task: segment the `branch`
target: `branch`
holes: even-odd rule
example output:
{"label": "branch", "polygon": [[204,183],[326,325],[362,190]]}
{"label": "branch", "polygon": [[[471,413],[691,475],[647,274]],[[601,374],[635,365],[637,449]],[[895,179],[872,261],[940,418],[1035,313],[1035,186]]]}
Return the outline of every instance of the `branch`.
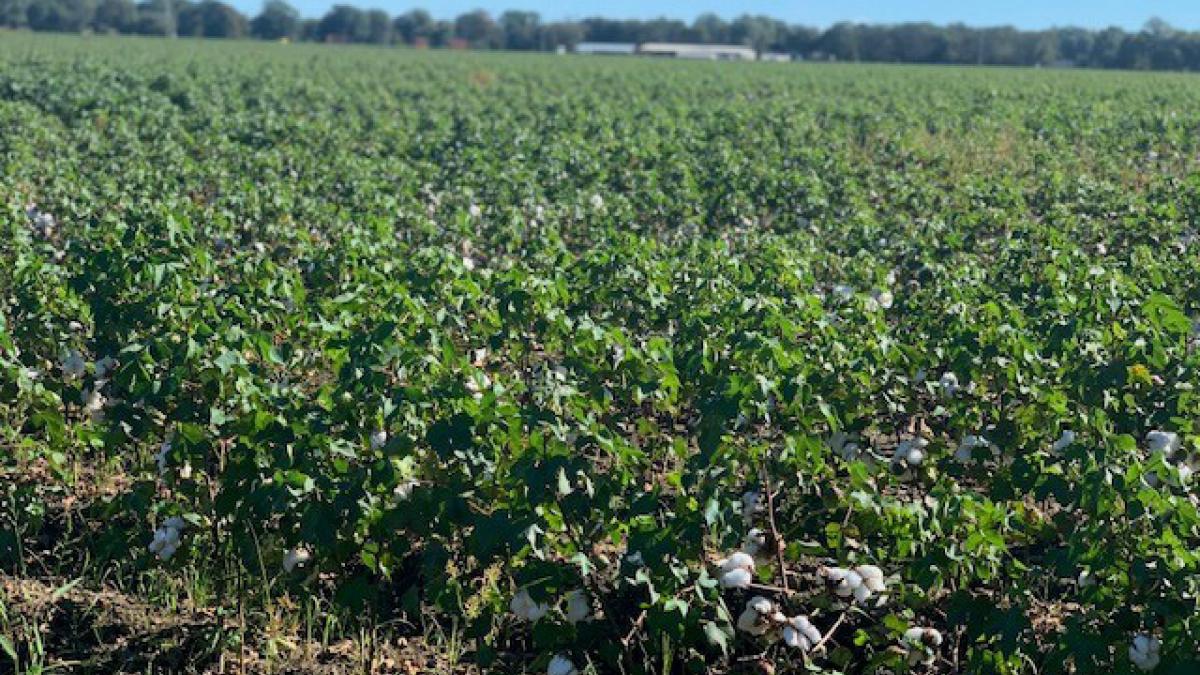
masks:
{"label": "branch", "polygon": [[775,549],[777,563],[784,593],[790,592],[785,566],[783,541],[778,534],[775,517],[774,500],[774,493],[769,472],[764,461],[763,472],[764,487],[767,495],[768,520],[771,542]]}

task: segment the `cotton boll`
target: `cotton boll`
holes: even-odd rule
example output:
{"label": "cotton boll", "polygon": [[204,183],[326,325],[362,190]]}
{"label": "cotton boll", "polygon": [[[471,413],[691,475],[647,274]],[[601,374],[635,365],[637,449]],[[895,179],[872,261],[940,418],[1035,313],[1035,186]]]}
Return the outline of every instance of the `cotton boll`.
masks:
{"label": "cotton boll", "polygon": [[482,208],[475,204],[470,204],[468,211],[472,218],[479,218],[482,214]]}
{"label": "cotton boll", "polygon": [[734,553],[727,558],[717,562],[723,572],[728,572],[737,569],[742,568],[750,570],[754,570],[755,564],[752,556],[744,552],[738,552]]}
{"label": "cotton boll", "polygon": [[767,542],[767,536],[760,528],[752,528],[745,536],[742,549],[745,554],[757,559],[765,550]]}
{"label": "cotton boll", "polygon": [[155,454],[155,458],[160,475],[165,473],[167,469],[170,454],[172,450],[173,446],[172,440],[169,438],[164,440],[160,447],[159,452]]}
{"label": "cotton boll", "polygon": [[312,557],[311,553],[307,548],[300,547],[298,548],[289,549],[285,552],[282,564],[285,571],[290,574],[298,567],[305,567]]}
{"label": "cotton boll", "polygon": [[1085,569],[1080,571],[1076,579],[1077,587],[1081,589],[1096,586],[1096,579],[1089,570]]}
{"label": "cotton boll", "polygon": [[861,565],[856,568],[859,575],[863,580],[863,584],[871,591],[877,593],[881,593],[885,591],[886,587],[882,570],[878,567],[873,565]]}
{"label": "cotton boll", "polygon": [[807,616],[800,615],[789,619],[782,632],[783,640],[787,646],[807,652],[817,645],[821,639],[821,633],[810,621]]}
{"label": "cotton boll", "polygon": [[749,587],[753,580],[753,575],[750,570],[738,568],[722,574],[719,581],[722,588],[743,589]]}
{"label": "cotton boll", "polygon": [[567,594],[566,599],[566,607],[564,612],[564,616],[568,622],[573,624],[588,619],[591,612],[591,607],[589,599],[585,591],[578,589]]}
{"label": "cotton boll", "polygon": [[598,194],[593,194],[590,198],[590,203],[593,209],[599,210],[603,208],[605,204],[604,200],[602,196]]}
{"label": "cotton boll", "polygon": [[1176,433],[1157,430],[1149,432],[1146,436],[1147,445],[1151,453],[1168,455],[1177,451],[1181,446],[1180,439]]}
{"label": "cotton boll", "polygon": [[107,356],[94,362],[94,371],[96,379],[104,379],[108,374],[114,370],[118,363],[115,359]]}
{"label": "cotton boll", "polygon": [[388,434],[385,430],[379,429],[371,432],[369,439],[370,448],[373,450],[379,450],[388,442]]}
{"label": "cotton boll", "polygon": [[1132,663],[1140,670],[1149,671],[1157,667],[1160,661],[1160,654],[1161,644],[1157,638],[1143,634],[1135,636],[1129,649],[1129,657]]}
{"label": "cotton boll", "polygon": [[892,458],[893,465],[904,468],[915,467],[919,466],[925,458],[925,449],[929,443],[926,439],[920,438],[903,440],[897,445]]}
{"label": "cotton boll", "polygon": [[950,371],[943,373],[939,381],[939,386],[945,396],[950,397],[954,397],[961,389],[959,381],[956,374]]}
{"label": "cotton boll", "polygon": [[1054,443],[1052,446],[1052,451],[1056,453],[1060,453],[1076,441],[1076,433],[1071,430],[1063,430],[1059,438]]}
{"label": "cotton boll", "polygon": [[573,662],[563,655],[556,655],[550,661],[547,668],[547,675],[577,675],[578,671]]}
{"label": "cotton boll", "polygon": [[936,659],[935,649],[943,643],[943,638],[940,632],[932,628],[913,627],[905,631],[903,639],[904,645],[907,649],[907,658],[910,665],[932,665]]}
{"label": "cotton boll", "polygon": [[536,603],[532,598],[527,589],[521,588],[514,596],[510,603],[510,609],[515,616],[531,622],[536,622],[546,615],[549,611],[549,607],[544,604]]}
{"label": "cotton boll", "polygon": [[748,601],[744,610],[739,617],[737,623],[738,629],[756,636],[764,635],[772,628],[770,619],[776,612],[774,604],[768,599],[760,596],[756,596]]}
{"label": "cotton boll", "polygon": [[468,271],[472,271],[476,269],[476,263],[473,257],[467,256],[462,256],[462,264],[464,268]]}
{"label": "cotton boll", "polygon": [[419,484],[416,480],[409,479],[398,484],[393,491],[396,497],[402,501],[407,501],[411,496],[413,491]]}
{"label": "cotton boll", "polygon": [[76,379],[82,376],[86,371],[86,363],[79,351],[75,350],[70,350],[63,357],[60,364],[61,369],[65,377],[70,380]]}

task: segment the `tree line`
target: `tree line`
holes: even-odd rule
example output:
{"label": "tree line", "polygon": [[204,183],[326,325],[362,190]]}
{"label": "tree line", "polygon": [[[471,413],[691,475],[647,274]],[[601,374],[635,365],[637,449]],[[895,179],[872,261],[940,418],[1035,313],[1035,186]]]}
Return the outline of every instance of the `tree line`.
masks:
{"label": "tree line", "polygon": [[672,19],[626,20],[588,18],[577,21],[543,22],[536,12],[508,10],[495,19],[485,10],[470,11],[452,20],[438,20],[425,10],[415,9],[393,17],[384,11],[336,4],[321,18],[305,18],[283,0],[267,0],[259,14],[251,18],[219,0],[24,0],[0,0],[0,26],[39,31],[78,32],[303,41],[549,51],[586,41],[639,43],[652,41],[742,44],[763,52],[781,52],[803,59],[849,61],[1046,66],[1172,70],[1200,69],[1200,32],[1179,31],[1160,19],[1151,19],[1141,30],[1062,28],[1030,31],[1007,27],[972,28],[961,24],[942,26],[926,23],[878,25],[844,22],[823,30],[762,16],[743,15],[729,22],[714,14],[699,15],[692,23]]}

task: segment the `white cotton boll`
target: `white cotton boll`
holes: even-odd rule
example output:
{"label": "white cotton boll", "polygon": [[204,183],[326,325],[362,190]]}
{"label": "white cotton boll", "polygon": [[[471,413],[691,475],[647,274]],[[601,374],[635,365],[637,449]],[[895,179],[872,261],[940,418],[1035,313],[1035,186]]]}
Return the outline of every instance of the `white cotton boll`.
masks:
{"label": "white cotton boll", "polygon": [[1179,437],[1176,433],[1157,430],[1149,432],[1146,437],[1149,450],[1153,453],[1170,454],[1178,450],[1181,445]]}
{"label": "white cotton boll", "polygon": [[1080,571],[1076,579],[1076,583],[1079,589],[1096,586],[1096,579],[1089,570],[1085,569]]}
{"label": "white cotton boll", "polygon": [[82,397],[83,408],[87,412],[94,415],[102,411],[106,403],[106,399],[102,393],[97,388],[83,392]]}
{"label": "white cotton boll", "polygon": [[1059,438],[1052,444],[1052,451],[1057,452],[1055,453],[1061,452],[1071,445],[1075,443],[1077,437],[1075,432],[1071,430],[1063,430]]}
{"label": "white cotton boll", "polygon": [[555,655],[548,664],[547,671],[547,675],[575,675],[579,672],[573,662],[563,655]]}
{"label": "white cotton boll", "polygon": [[86,362],[78,350],[69,350],[62,359],[60,365],[62,372],[67,379],[72,380],[79,378],[86,372]]}
{"label": "white cotton boll", "polygon": [[743,589],[749,587],[753,581],[753,575],[751,571],[743,568],[739,568],[723,573],[720,577],[719,582],[722,588]]}
{"label": "white cotton boll", "polygon": [[752,556],[744,552],[739,552],[734,553],[727,558],[717,562],[722,572],[728,572],[737,569],[743,569],[752,570],[756,567]]}
{"label": "white cotton boll", "polygon": [[94,362],[95,377],[98,379],[104,379],[108,374],[114,370],[118,363],[115,359],[107,356]]}
{"label": "white cotton boll", "polygon": [[839,301],[847,301],[853,297],[854,293],[853,287],[843,284],[833,286],[832,293],[835,299]]}
{"label": "white cotton boll", "polygon": [[1135,636],[1129,650],[1129,657],[1132,663],[1140,670],[1149,671],[1159,666],[1161,644],[1157,638],[1143,634]]}
{"label": "white cotton boll", "polygon": [[857,572],[849,571],[840,581],[836,590],[837,594],[842,597],[846,597],[854,594],[857,589],[864,587],[862,577]]}
{"label": "white cotton boll", "polygon": [[161,445],[158,453],[155,454],[155,458],[158,468],[159,474],[164,474],[167,469],[170,454],[172,450],[172,441],[168,437]]}
{"label": "white cotton boll", "polygon": [[574,624],[587,619],[591,612],[591,607],[588,595],[581,589],[577,589],[567,594],[566,599],[566,607],[564,613],[565,619],[570,623]]}
{"label": "white cotton boll", "polygon": [[864,602],[872,596],[871,590],[865,585],[860,585],[853,588],[853,595],[856,601],[860,602]]}
{"label": "white cotton boll", "polygon": [[593,194],[590,198],[590,203],[593,209],[598,210],[603,208],[605,204],[604,200],[602,196],[598,194]]}
{"label": "white cotton boll", "polygon": [[484,392],[490,389],[492,385],[492,381],[490,377],[486,372],[478,371],[468,378],[465,383],[466,388],[472,395],[475,400],[482,400]]}
{"label": "white cotton boll", "polygon": [[823,568],[822,572],[827,579],[834,582],[839,582],[845,579],[849,573],[849,569],[837,567],[833,567],[831,568]]}
{"label": "white cotton boll", "polygon": [[416,480],[409,479],[400,483],[394,488],[393,493],[402,501],[408,500],[411,496],[413,491],[419,484]]}
{"label": "white cotton boll", "polygon": [[744,610],[739,617],[737,623],[738,629],[753,635],[763,635],[769,631],[771,627],[769,619],[776,611],[773,603],[768,599],[760,596],[756,596],[748,601]]}
{"label": "white cotton boll", "polygon": [[371,433],[369,438],[370,448],[373,450],[379,450],[388,442],[388,434],[385,430],[379,429]]}
{"label": "white cotton boll", "polygon": [[894,296],[890,291],[884,290],[877,290],[872,293],[872,299],[877,307],[884,309],[890,309],[894,303]]}
{"label": "white cotton boll", "polygon": [[[977,435],[967,435],[963,439],[955,453],[955,459],[963,463],[971,461],[974,457],[974,451],[978,448],[990,448],[994,446],[984,437]],[[993,447],[993,455],[995,451]]]}
{"label": "white cotton boll", "polygon": [[863,585],[873,593],[881,593],[886,590],[886,586],[882,570],[878,567],[873,565],[862,565],[855,569],[863,581]]}
{"label": "white cotton boll", "polygon": [[919,466],[925,458],[925,449],[929,443],[926,439],[921,438],[904,440],[897,445],[893,455],[893,464],[900,465],[906,464],[911,467]]}
{"label": "white cotton boll", "polygon": [[304,568],[312,557],[311,553],[307,548],[300,547],[286,550],[284,556],[282,563],[283,569],[288,573],[292,573],[297,567]]}
{"label": "white cotton boll", "polygon": [[468,210],[471,217],[475,218],[479,218],[482,214],[482,208],[475,204],[471,204]]}
{"label": "white cotton boll", "polygon": [[766,533],[758,528],[752,528],[745,536],[742,549],[744,553],[749,555],[754,558],[758,558],[764,551],[767,541]]}
{"label": "white cotton boll", "polygon": [[190,480],[193,474],[193,468],[190,462],[186,462],[180,467],[179,472],[179,478],[183,480]]}
{"label": "white cotton boll", "polygon": [[961,389],[958,378],[956,374],[950,371],[943,373],[939,381],[939,386],[946,397],[954,397]]}
{"label": "white cotton boll", "polygon": [[907,649],[907,659],[910,665],[932,665],[936,659],[935,649],[943,643],[943,638],[940,632],[932,628],[913,627],[905,631],[903,639],[904,645]]}
{"label": "white cotton boll", "polygon": [[476,262],[472,257],[468,256],[462,256],[462,265],[467,271],[471,271],[475,270],[476,266]]}
{"label": "white cotton boll", "polygon": [[527,589],[520,589],[514,596],[510,603],[510,610],[518,617],[531,622],[536,622],[545,616],[549,611],[548,605],[537,603],[533,600]]}
{"label": "white cotton boll", "polygon": [[807,616],[801,615],[788,619],[782,633],[783,640],[787,646],[807,652],[817,645],[822,637],[819,631],[810,621]]}

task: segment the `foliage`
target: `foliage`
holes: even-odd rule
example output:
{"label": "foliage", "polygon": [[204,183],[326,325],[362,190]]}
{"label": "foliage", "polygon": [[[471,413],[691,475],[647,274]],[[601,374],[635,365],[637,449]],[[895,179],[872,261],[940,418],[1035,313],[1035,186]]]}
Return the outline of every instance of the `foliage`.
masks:
{"label": "foliage", "polygon": [[[537,670],[705,671],[759,656],[785,670],[978,672],[1196,672],[1200,552],[1196,481],[1198,262],[1200,87],[1185,76],[873,67],[688,63],[199,43],[185,53],[167,41],[15,37],[0,46],[0,429],[3,433],[0,565],[55,565],[69,579],[89,570],[134,589],[171,574],[210,578],[217,599],[239,591],[231,579],[253,578],[254,594],[316,598],[354,616],[460,626],[479,664],[505,658]],[[118,476],[72,513],[78,544],[35,559],[28,544],[45,541],[57,494],[89,477]]]}

